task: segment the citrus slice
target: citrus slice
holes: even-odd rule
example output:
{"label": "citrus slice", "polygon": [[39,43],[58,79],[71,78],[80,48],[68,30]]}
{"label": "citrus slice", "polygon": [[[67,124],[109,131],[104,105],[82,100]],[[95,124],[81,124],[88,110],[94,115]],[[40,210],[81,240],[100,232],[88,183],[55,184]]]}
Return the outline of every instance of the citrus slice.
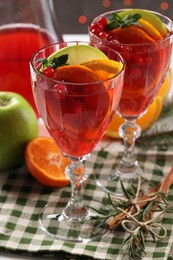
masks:
{"label": "citrus slice", "polygon": [[172,84],[172,68],[169,68],[168,72],[167,73],[166,78],[159,91],[158,94],[162,99],[162,101],[164,101],[168,95],[168,94],[170,91]]}
{"label": "citrus slice", "polygon": [[119,62],[112,60],[98,59],[96,60],[92,60],[82,63],[82,65],[87,67],[88,68],[92,70],[96,73],[99,78],[103,78],[104,79],[112,77],[117,74],[122,70],[123,66],[124,65],[120,62]]}
{"label": "citrus slice", "polygon": [[62,55],[68,54],[68,57],[67,64],[72,65],[80,64],[87,61],[94,59],[108,59],[108,57],[102,52],[98,49],[94,47],[82,44],[80,45],[76,45],[65,47],[56,52],[55,52],[51,55],[48,58],[49,61],[54,58],[56,57],[56,58]]}
{"label": "citrus slice", "polygon": [[145,131],[151,127],[158,119],[162,111],[162,100],[160,96],[156,96],[156,97],[150,106],[149,106],[148,110],[145,115],[144,115],[140,118],[137,120],[137,125],[138,123],[141,127],[142,131]]}
{"label": "citrus slice", "polygon": [[110,35],[116,37],[116,39],[120,41],[121,43],[128,44],[142,44],[151,42],[155,42],[155,40],[147,34],[144,30],[139,27],[132,25],[128,26],[124,28],[121,28],[119,27],[109,32]]}
{"label": "citrus slice", "polygon": [[151,37],[156,40],[159,40],[163,38],[163,37],[159,31],[151,24],[147,21],[142,19],[141,19],[137,22],[139,22],[141,28],[146,32],[147,32],[147,34]]}
{"label": "citrus slice", "polygon": [[[142,132],[148,129],[156,122],[159,117],[162,110],[162,100],[160,96],[156,96],[156,97],[152,103],[149,107],[146,113],[140,118],[136,121],[137,124],[141,126],[141,130]],[[113,138],[120,138],[119,133],[118,133],[120,125],[121,125],[124,123],[124,119],[122,118],[117,114],[116,113],[109,127],[106,132],[106,135]]]}
{"label": "citrus slice", "polygon": [[97,82],[98,80],[98,78],[95,72],[92,70],[84,66],[80,65],[70,65],[66,66],[58,67],[55,71],[53,75],[53,78],[57,80],[66,82],[75,83],[84,83]]}
{"label": "citrus slice", "polygon": [[148,22],[153,25],[154,28],[158,30],[161,34],[162,36],[166,36],[167,34],[167,29],[165,25],[159,17],[153,13],[152,13],[149,11],[141,9],[130,9],[119,13],[119,16],[120,14],[121,18],[123,18],[128,15],[131,14],[133,14],[138,13],[142,15],[142,19],[146,20]]}
{"label": "citrus slice", "polygon": [[25,158],[26,164],[30,174],[40,183],[45,186],[56,187],[61,187],[65,186],[69,184],[69,180],[67,180],[65,175],[64,173],[65,169],[70,163],[70,161],[62,155],[60,150],[52,138],[46,137],[38,137],[36,138],[31,140],[26,147],[25,154]]}

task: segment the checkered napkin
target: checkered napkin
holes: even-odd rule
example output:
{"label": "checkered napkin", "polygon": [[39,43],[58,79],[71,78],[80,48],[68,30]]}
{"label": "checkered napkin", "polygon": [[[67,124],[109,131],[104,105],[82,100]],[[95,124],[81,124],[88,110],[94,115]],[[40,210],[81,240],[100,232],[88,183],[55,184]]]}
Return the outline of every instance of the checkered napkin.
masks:
{"label": "checkered napkin", "polygon": [[[70,187],[66,187],[60,190],[42,187],[29,175],[25,167],[11,172],[0,174],[1,187],[0,200],[0,250],[5,250],[22,254],[28,254],[48,256],[58,255],[64,252],[67,254],[78,255],[80,260],[84,255],[88,259],[98,259],[117,260],[124,259],[122,253],[122,244],[127,235],[122,229],[117,229],[104,236],[100,239],[84,244],[79,243],[75,244],[51,239],[43,233],[38,224],[38,218],[40,211],[44,206],[48,202],[55,199],[60,192],[62,197],[64,192],[70,192]],[[86,165],[90,175],[89,179],[86,182],[84,197],[86,199],[88,206],[93,206],[93,200],[99,200],[100,203],[104,203],[105,198],[107,198],[107,194],[100,188],[96,184],[93,173],[97,169],[102,175],[106,172],[111,172],[113,168],[117,163],[122,154],[121,146],[117,154],[117,143],[113,142],[104,143],[105,148],[100,148],[94,152],[87,162]],[[145,173],[145,178],[157,183],[168,173],[172,165],[173,159],[173,152],[169,149],[163,152],[153,151],[145,151],[138,149],[138,156]],[[167,236],[163,240],[153,243],[151,237],[146,237],[146,250],[147,254],[143,256],[143,260],[155,259],[160,260],[173,259],[171,255],[171,247],[173,243],[173,218],[171,213],[166,213],[159,221],[167,228]],[[173,202],[173,189],[171,189],[169,195],[169,200]],[[99,163],[103,166],[98,168]]]}

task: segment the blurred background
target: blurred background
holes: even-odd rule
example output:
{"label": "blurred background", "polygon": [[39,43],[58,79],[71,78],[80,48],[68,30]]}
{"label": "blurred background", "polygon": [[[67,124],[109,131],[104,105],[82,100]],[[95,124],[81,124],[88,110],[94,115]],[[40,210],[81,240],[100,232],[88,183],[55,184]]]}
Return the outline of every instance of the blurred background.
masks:
{"label": "blurred background", "polygon": [[54,5],[56,12],[61,28],[63,34],[87,34],[88,30],[88,25],[94,17],[100,14],[114,9],[125,8],[142,8],[156,11],[168,16],[169,18],[173,19],[173,0],[165,0],[167,1],[159,0],[54,0]]}

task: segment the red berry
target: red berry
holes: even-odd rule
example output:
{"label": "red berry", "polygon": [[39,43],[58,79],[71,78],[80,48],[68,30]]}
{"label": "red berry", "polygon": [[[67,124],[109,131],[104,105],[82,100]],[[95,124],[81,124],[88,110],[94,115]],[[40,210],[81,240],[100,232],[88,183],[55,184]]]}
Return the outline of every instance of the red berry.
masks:
{"label": "red berry", "polygon": [[54,87],[54,89],[59,91],[60,92],[67,93],[67,89],[65,85],[63,84],[56,84]]}
{"label": "red berry", "polygon": [[94,35],[99,36],[100,31],[99,27],[97,23],[92,23],[90,26],[90,30]]}
{"label": "red berry", "polygon": [[99,38],[104,39],[106,39],[108,35],[107,34],[106,32],[100,32],[99,34]]}
{"label": "red berry", "polygon": [[107,24],[107,20],[106,17],[102,16],[104,17],[100,17],[98,21],[98,25],[100,29],[100,31],[104,31]]}
{"label": "red berry", "polygon": [[43,74],[48,77],[52,77],[53,73],[54,73],[54,69],[52,67],[48,66],[44,69]]}
{"label": "red berry", "polygon": [[98,29],[92,29],[91,32],[98,37],[100,33],[100,30]]}
{"label": "red berry", "polygon": [[95,30],[99,29],[99,27],[98,23],[92,23],[90,26],[90,30],[94,30],[97,29]]}

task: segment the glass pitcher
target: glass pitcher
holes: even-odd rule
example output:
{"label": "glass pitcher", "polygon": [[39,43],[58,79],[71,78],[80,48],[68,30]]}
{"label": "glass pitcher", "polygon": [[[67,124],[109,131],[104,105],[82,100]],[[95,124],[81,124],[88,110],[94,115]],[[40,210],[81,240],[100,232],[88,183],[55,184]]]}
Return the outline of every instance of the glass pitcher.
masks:
{"label": "glass pitcher", "polygon": [[38,116],[32,93],[29,68],[29,62],[33,53],[37,51],[41,48],[52,43],[63,41],[62,34],[55,14],[52,0],[0,0],[0,14],[1,12],[0,21],[0,91],[11,91],[16,92],[25,97],[33,107]]}

